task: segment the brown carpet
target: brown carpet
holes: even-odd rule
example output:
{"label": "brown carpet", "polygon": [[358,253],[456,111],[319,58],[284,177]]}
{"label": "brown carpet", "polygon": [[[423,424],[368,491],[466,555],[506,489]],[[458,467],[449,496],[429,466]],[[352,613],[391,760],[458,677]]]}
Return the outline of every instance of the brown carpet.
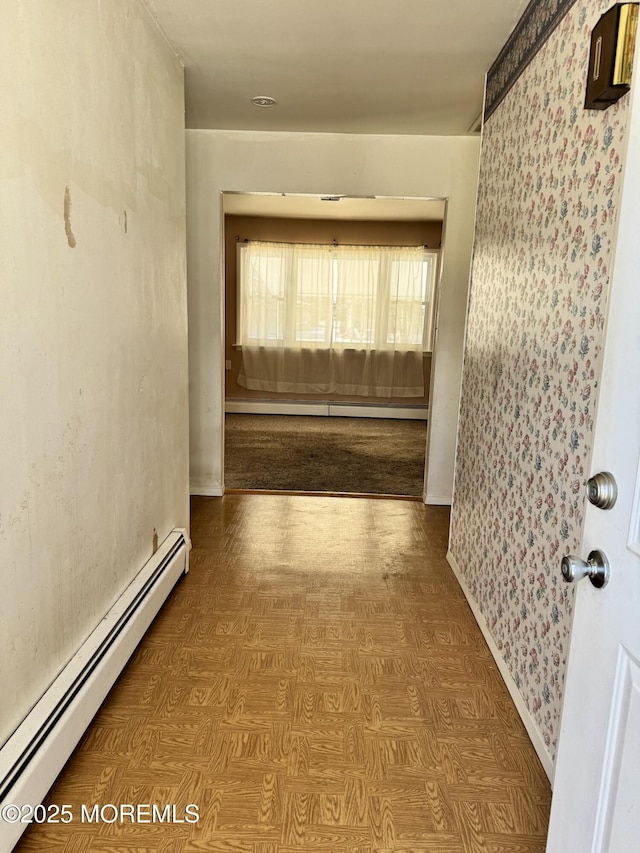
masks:
{"label": "brown carpet", "polygon": [[426,425],[424,421],[383,419],[301,416],[227,414],[225,440],[225,488],[298,491],[317,491],[422,496],[426,442]]}

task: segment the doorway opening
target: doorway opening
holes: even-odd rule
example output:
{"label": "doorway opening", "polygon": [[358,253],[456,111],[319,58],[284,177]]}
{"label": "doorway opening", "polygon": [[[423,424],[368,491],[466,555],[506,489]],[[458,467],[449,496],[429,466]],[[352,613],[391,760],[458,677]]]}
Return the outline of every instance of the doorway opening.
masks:
{"label": "doorway opening", "polygon": [[[251,387],[243,371],[243,350],[239,328],[240,301],[238,285],[241,253],[248,246],[306,246],[358,252],[365,247],[422,247],[434,269],[423,299],[424,327],[435,322],[442,238],[446,206],[444,199],[358,197],[234,192],[222,194],[225,300],[225,413],[224,491],[271,491],[382,495],[419,499],[423,496],[433,349],[427,344],[420,349],[421,393],[380,394],[376,389],[323,390],[275,390]],[[258,352],[258,361],[264,358],[264,348]]]}

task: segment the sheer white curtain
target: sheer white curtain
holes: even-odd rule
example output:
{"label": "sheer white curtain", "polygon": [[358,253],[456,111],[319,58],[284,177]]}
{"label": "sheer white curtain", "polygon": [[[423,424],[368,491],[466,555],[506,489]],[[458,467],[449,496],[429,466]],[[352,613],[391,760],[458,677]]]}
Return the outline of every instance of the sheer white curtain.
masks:
{"label": "sheer white curtain", "polygon": [[241,247],[238,325],[238,342],[242,348],[242,367],[238,382],[249,389],[297,393],[336,393],[359,396],[406,397],[423,396],[423,352],[426,346],[425,329],[428,324],[436,258],[419,247],[374,247],[265,243],[249,243]]}

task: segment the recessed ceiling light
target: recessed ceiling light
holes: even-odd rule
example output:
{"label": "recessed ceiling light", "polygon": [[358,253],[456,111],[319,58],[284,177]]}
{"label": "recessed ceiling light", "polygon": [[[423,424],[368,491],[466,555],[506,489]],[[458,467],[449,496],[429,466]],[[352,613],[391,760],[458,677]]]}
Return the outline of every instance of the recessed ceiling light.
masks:
{"label": "recessed ceiling light", "polygon": [[259,107],[271,107],[276,105],[277,101],[273,97],[267,96],[256,96],[252,98],[252,104]]}

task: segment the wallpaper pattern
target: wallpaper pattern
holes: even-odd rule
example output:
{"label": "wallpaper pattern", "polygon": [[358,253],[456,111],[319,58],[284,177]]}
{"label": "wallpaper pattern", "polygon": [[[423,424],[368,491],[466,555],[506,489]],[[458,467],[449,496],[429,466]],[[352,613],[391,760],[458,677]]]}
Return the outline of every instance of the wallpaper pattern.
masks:
{"label": "wallpaper pattern", "polygon": [[524,69],[541,47],[576,0],[532,0],[526,8],[521,18],[498,57],[489,70],[487,80],[484,118],[486,120],[495,110]]}
{"label": "wallpaper pattern", "polygon": [[589,470],[611,252],[620,179],[626,100],[602,113],[582,109],[591,29],[610,2],[578,0],[484,126],[476,234],[462,390],[454,502],[450,548],[554,760],[556,749],[574,592],[560,577],[562,554],[579,551],[582,537],[585,485]]}

